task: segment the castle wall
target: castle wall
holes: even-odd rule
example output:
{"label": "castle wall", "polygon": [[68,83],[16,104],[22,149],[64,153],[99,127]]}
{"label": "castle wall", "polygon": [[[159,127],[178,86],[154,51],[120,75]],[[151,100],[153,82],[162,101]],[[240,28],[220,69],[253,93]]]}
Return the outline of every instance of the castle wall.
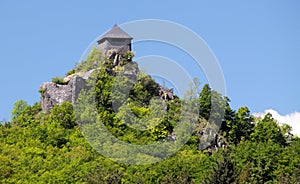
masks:
{"label": "castle wall", "polygon": [[42,92],[41,101],[42,108],[43,112],[46,112],[50,110],[56,105],[61,105],[63,102],[68,101],[74,104],[76,101],[81,90],[87,88],[85,79],[82,78],[78,76],[75,76],[75,77],[71,79],[67,85],[62,85],[51,82],[47,82],[42,84],[40,88]]}

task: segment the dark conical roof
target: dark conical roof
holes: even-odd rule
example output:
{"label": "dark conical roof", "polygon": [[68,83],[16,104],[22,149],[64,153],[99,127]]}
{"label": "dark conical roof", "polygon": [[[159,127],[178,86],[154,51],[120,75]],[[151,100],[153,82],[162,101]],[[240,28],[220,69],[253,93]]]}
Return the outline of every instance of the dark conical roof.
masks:
{"label": "dark conical roof", "polygon": [[100,42],[105,38],[123,38],[132,39],[132,38],[129,34],[124,31],[116,24],[115,24],[112,29],[103,35],[98,41],[99,42]]}

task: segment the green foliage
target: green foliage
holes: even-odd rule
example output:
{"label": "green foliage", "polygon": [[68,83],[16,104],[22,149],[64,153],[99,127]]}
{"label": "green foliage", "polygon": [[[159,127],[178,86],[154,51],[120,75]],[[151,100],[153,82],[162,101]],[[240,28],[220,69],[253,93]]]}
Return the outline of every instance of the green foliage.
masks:
{"label": "green foliage", "polygon": [[42,88],[40,88],[38,92],[40,93],[43,98],[44,98],[46,90]]}
{"label": "green foliage", "polygon": [[187,149],[180,151],[170,158],[157,163],[151,165],[139,166],[130,166],[126,169],[126,173],[124,175],[124,182],[133,183],[163,183],[167,184],[171,183],[175,184],[180,183],[200,183],[210,171],[212,167],[212,165],[208,156],[199,151],[195,151]]}
{"label": "green foliage", "polygon": [[130,92],[129,96],[132,100],[136,102],[140,105],[148,105],[152,97],[157,95],[157,91],[158,85],[149,75],[146,75],[141,72],[140,72],[138,76],[137,82],[135,83]]}
{"label": "green foliage", "polygon": [[[12,122],[0,127],[0,183],[298,183],[300,174],[300,138],[292,138],[290,144],[283,146],[278,136],[273,137],[268,132],[264,133],[267,137],[263,139],[257,135],[263,131],[272,130],[276,127],[276,132],[285,133],[289,131],[288,127],[280,128],[269,115],[260,121],[265,123],[264,127],[258,123],[254,127],[250,126],[251,134],[249,139],[245,138],[238,142],[230,145],[230,149],[223,151],[213,152],[210,156],[204,151],[199,151],[194,143],[184,147],[171,157],[154,164],[141,166],[119,164],[98,154],[90,146],[75,125],[73,109],[72,105],[67,102],[59,106],[55,106],[49,114],[40,114],[40,104],[29,106],[25,101],[18,101],[14,107]],[[120,122],[109,111],[109,106],[105,106],[102,114],[103,118],[108,115],[112,124],[107,124],[111,131],[118,135],[118,138],[132,142],[145,143],[150,140],[142,137],[147,135],[153,140],[159,139],[150,136],[164,134],[141,133],[135,132],[131,129],[115,125]],[[178,98],[173,101],[167,102],[168,112],[161,120],[161,124],[172,129],[173,124],[180,116],[180,102]],[[234,116],[234,121],[241,121],[237,124],[247,124],[252,121],[248,108],[242,107]],[[228,132],[233,132],[228,138],[234,135],[248,135],[248,131],[244,132],[229,126]],[[148,115],[147,107],[134,107],[141,117]],[[142,155],[140,159],[156,159],[148,155]],[[156,127],[160,132],[162,128]],[[136,140],[139,133],[140,137]]]}
{"label": "green foliage", "polygon": [[95,47],[94,47],[91,52],[86,59],[86,60],[81,61],[81,63],[76,66],[75,69],[76,72],[86,72],[93,69],[97,68],[102,65],[103,58],[101,53],[100,50]]}
{"label": "green foliage", "polygon": [[68,71],[66,75],[67,76],[74,74],[76,71],[77,70],[73,69],[69,71]]}
{"label": "green foliage", "polygon": [[[241,107],[236,112],[230,108],[228,98],[211,89],[205,84],[196,103],[200,109],[198,122],[195,127],[195,132],[187,143],[174,155],[154,164],[141,166],[120,164],[102,156],[87,142],[86,137],[101,132],[101,136],[93,140],[98,147],[108,146],[111,150],[111,156],[123,160],[119,156],[125,153],[144,164],[144,160],[159,161],[164,150],[142,150],[140,154],[135,154],[135,150],[123,149],[119,143],[108,142],[121,147],[116,148],[111,145],[105,145],[110,139],[106,133],[130,144],[151,144],[157,142],[177,141],[170,138],[181,118],[183,99],[177,98],[164,102],[158,97],[157,83],[149,76],[140,72],[137,76],[129,75],[120,75],[125,69],[134,75],[137,66],[133,63],[114,68],[106,60],[93,76],[95,80],[95,88],[80,93],[78,101],[84,101],[83,105],[74,108],[71,103],[65,102],[55,107],[48,113],[41,113],[41,105],[37,103],[31,106],[22,100],[15,103],[12,113],[12,120],[0,126],[0,183],[175,183],[296,183],[300,181],[300,139],[290,135],[291,127],[285,125],[279,126],[269,113],[256,123],[247,107]],[[205,127],[224,138],[227,146],[216,151],[198,150]],[[101,61],[101,53],[94,48],[89,57],[78,66],[75,71],[88,71]],[[85,120],[89,120],[86,127],[77,127],[76,117]],[[198,89],[194,88],[186,95],[191,97],[198,93]],[[132,58],[131,52],[122,59]],[[194,118],[192,113],[186,113],[189,118]],[[222,120],[219,131],[219,124],[218,119]],[[99,119],[104,125],[99,124]]]}
{"label": "green foliage", "polygon": [[[129,51],[125,53],[123,57],[126,61],[132,61],[133,57],[135,56],[134,52],[130,51]],[[124,64],[126,64],[125,62]]]}
{"label": "green foliage", "polygon": [[284,135],[276,121],[273,119],[271,114],[269,112],[264,118],[257,123],[254,131],[250,136],[251,140],[257,142],[273,142],[278,143],[282,145],[284,145],[286,142]]}
{"label": "green foliage", "polygon": [[125,57],[127,60],[131,60],[135,55],[134,52],[130,51],[129,51],[124,55],[124,59]]}
{"label": "green foliage", "polygon": [[239,108],[237,113],[232,115],[232,116],[233,117],[226,121],[226,128],[222,127],[222,128],[224,132],[225,136],[229,142],[236,144],[243,140],[249,140],[250,138],[251,133],[253,133],[254,123],[253,117],[250,114],[250,112],[248,108],[246,107],[242,107],[240,108]]}
{"label": "green foliage", "polygon": [[24,127],[34,123],[36,122],[36,114],[41,111],[41,107],[40,103],[36,103],[32,106],[28,105],[27,102],[21,100],[16,102],[12,111],[12,122],[10,123],[15,124]]}
{"label": "green foliage", "polygon": [[[170,133],[172,129],[170,122],[168,121],[174,118],[165,119],[162,121],[161,116],[164,116],[164,110],[162,102],[158,97],[157,84],[150,76],[140,73],[138,74],[136,84],[131,77],[124,75],[119,76],[116,72],[117,77],[110,75],[107,71],[105,67],[101,67],[96,77],[96,84],[95,91],[89,93],[95,94],[95,98],[98,115],[101,120],[113,134],[121,140],[132,143],[143,144],[148,143],[166,138]],[[120,67],[118,72],[122,73],[125,67],[127,67],[125,71],[132,70],[137,66],[133,65],[119,66]]]}
{"label": "green foliage", "polygon": [[59,106],[54,106],[51,112],[50,117],[51,121],[53,121],[59,124],[64,128],[67,129],[72,129],[75,125],[76,127],[76,123],[75,116],[73,110],[73,105],[69,102],[64,102]]}
{"label": "green foliage", "polygon": [[262,183],[273,182],[277,180],[276,170],[279,165],[278,162],[281,156],[283,156],[281,153],[282,149],[279,145],[271,142],[267,143],[246,142],[242,142],[234,149],[235,155],[235,159],[241,169],[244,176],[243,178],[243,182],[252,183]]}
{"label": "green foliage", "polygon": [[68,83],[66,82],[65,82],[63,78],[58,76],[53,78],[52,77],[52,82],[56,84],[62,85],[66,85]]}
{"label": "green foliage", "polygon": [[217,165],[213,167],[213,170],[210,176],[204,180],[204,183],[211,184],[228,184],[237,183],[238,175],[239,177],[239,172],[235,165],[235,163],[233,163],[228,152],[225,151],[223,154],[223,159],[217,162]]}
{"label": "green foliage", "polygon": [[224,97],[219,93],[216,91],[211,89],[208,84],[205,84],[203,88],[200,93],[198,100],[199,109],[199,113],[200,117],[210,121],[212,123],[214,123],[221,127],[221,122],[218,121],[221,121],[224,116],[226,120],[230,118],[229,115],[232,115],[229,113],[232,113],[230,108],[229,105],[230,100],[226,97]]}
{"label": "green foliage", "polygon": [[12,118],[16,118],[22,114],[28,107],[29,109],[29,105],[27,104],[28,103],[22,100],[20,100],[18,101],[14,104],[14,107],[12,111]]}
{"label": "green foliage", "polygon": [[208,84],[205,84],[200,94],[199,99],[199,111],[200,117],[202,117],[206,119],[207,120],[209,119],[211,110],[211,102],[212,98],[211,89]]}

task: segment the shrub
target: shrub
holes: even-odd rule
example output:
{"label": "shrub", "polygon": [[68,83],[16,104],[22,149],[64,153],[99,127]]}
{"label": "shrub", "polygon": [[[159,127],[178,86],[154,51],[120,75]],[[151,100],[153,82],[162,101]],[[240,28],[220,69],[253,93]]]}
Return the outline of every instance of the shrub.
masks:
{"label": "shrub", "polygon": [[60,125],[66,129],[72,129],[75,125],[76,127],[76,121],[73,109],[73,105],[69,102],[64,102],[60,105],[62,106],[54,106],[51,112],[50,118],[55,122],[59,123]]}
{"label": "shrub", "polygon": [[128,51],[128,53],[127,51],[123,57],[126,59],[131,61],[134,56],[135,56],[134,52],[130,51]]}
{"label": "shrub", "polygon": [[95,68],[98,68],[100,65],[100,63],[103,59],[102,55],[100,51],[100,50],[95,47],[94,47],[91,52],[86,59],[80,62],[75,68],[76,71],[79,72],[86,72]]}
{"label": "shrub", "polygon": [[75,73],[75,69],[71,69],[73,70],[68,71],[66,75],[67,76],[71,75]]}
{"label": "shrub", "polygon": [[52,82],[57,84],[64,85],[65,85],[69,82],[65,82],[63,78],[58,76],[53,78],[52,77]]}
{"label": "shrub", "polygon": [[44,88],[40,88],[39,91],[39,92],[42,96],[44,98],[46,90]]}

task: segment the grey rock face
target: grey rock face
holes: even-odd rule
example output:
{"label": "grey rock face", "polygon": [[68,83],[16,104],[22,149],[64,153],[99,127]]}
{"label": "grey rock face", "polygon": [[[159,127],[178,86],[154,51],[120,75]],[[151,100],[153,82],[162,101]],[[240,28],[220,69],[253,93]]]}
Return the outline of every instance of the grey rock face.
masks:
{"label": "grey rock face", "polygon": [[173,100],[174,98],[174,96],[173,89],[169,89],[160,85],[158,87],[158,92],[161,97],[164,101]]}
{"label": "grey rock face", "polygon": [[[65,85],[58,84],[51,82],[47,82],[43,83],[40,87],[41,97],[41,103],[43,112],[49,111],[56,105],[61,105],[62,103],[68,101],[74,105],[82,89],[89,89],[87,85],[87,80],[91,75],[95,69],[94,69],[84,73],[78,73],[68,76],[63,80],[68,83]],[[122,66],[124,67],[120,72],[118,66],[114,66],[114,68],[106,71],[109,75],[115,76],[117,71],[118,71],[121,76],[123,75],[129,78],[130,80],[135,81],[137,80],[137,76],[139,71],[138,66],[135,62],[131,62],[126,65]],[[169,89],[159,85],[157,91],[162,100],[166,101],[173,100],[174,96],[173,89]]]}
{"label": "grey rock face", "polygon": [[86,81],[84,78],[75,75],[73,78],[71,78],[67,85],[62,85],[51,82],[46,82],[42,84],[40,88],[41,94],[41,103],[43,112],[46,112],[50,110],[55,106],[53,105],[61,105],[63,102],[68,101],[72,103],[75,103],[81,90],[83,89],[87,89]]}

